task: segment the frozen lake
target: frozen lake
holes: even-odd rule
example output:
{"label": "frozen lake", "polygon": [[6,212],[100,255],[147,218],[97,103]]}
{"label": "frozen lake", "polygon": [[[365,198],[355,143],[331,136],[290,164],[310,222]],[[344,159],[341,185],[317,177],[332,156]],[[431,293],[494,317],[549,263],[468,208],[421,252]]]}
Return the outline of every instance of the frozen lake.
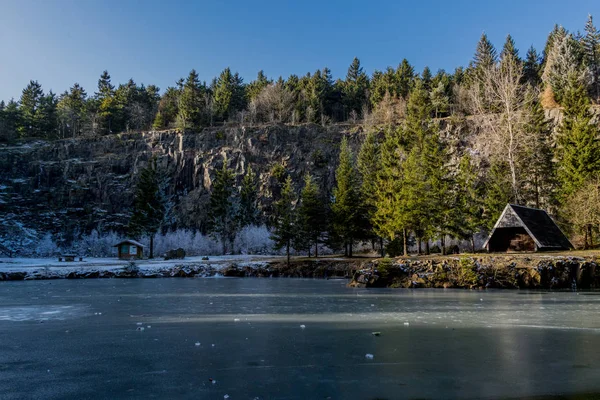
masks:
{"label": "frozen lake", "polygon": [[495,291],[346,289],[346,281],[285,279],[189,279],[76,280],[0,282],[0,399],[38,398],[43,399],[161,398],[198,399],[286,399],[517,398],[527,396],[600,393],[600,293],[550,293],[515,291]]}

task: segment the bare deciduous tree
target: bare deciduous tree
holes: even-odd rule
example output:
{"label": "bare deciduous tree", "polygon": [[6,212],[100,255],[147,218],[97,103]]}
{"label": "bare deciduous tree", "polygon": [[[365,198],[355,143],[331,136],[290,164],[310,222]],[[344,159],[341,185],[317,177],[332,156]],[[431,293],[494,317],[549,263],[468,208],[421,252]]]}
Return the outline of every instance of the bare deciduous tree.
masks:
{"label": "bare deciduous tree", "polygon": [[480,145],[490,157],[507,162],[510,172],[510,179],[515,203],[520,201],[520,174],[518,170],[519,162],[528,146],[531,139],[526,130],[527,116],[525,110],[528,103],[534,99],[527,85],[522,83],[523,70],[521,64],[511,56],[507,56],[499,63],[483,67],[470,91],[470,96],[472,111],[479,119],[485,131],[479,138]]}

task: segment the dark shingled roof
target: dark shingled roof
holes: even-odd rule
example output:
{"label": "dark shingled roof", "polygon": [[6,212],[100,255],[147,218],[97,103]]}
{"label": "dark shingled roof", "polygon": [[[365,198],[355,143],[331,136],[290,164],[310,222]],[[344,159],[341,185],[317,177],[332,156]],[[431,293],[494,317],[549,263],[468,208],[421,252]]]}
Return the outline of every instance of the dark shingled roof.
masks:
{"label": "dark shingled roof", "polygon": [[114,245],[113,247],[117,247],[123,244],[132,244],[136,246],[144,248],[145,246],[142,244],[134,240],[128,239]]}
{"label": "dark shingled roof", "polygon": [[546,248],[560,248],[569,249],[573,247],[565,235],[547,213],[546,211],[538,209],[525,207],[511,204],[510,206],[521,220],[533,238],[537,243],[539,247]]}
{"label": "dark shingled roof", "polygon": [[[510,204],[506,207],[511,209],[523,225],[523,227],[528,232],[539,248],[544,249],[569,249],[573,248],[572,244],[548,214],[544,210],[526,207],[518,205]],[[506,208],[496,226],[501,225],[501,219],[506,218],[510,218],[507,214]],[[493,229],[486,243],[487,243],[494,233],[496,228]]]}

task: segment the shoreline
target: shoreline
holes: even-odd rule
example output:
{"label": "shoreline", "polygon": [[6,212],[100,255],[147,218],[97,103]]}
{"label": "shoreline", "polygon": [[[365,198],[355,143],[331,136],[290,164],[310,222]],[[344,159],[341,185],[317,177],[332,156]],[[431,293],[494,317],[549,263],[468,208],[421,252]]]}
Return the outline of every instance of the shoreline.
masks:
{"label": "shoreline", "polygon": [[419,257],[390,259],[325,257],[317,259],[311,258],[294,258],[289,265],[280,256],[250,256],[212,257],[208,260],[202,260],[198,257],[182,260],[141,260],[131,267],[127,261],[110,259],[97,259],[71,264],[63,262],[59,264],[50,260],[37,260],[39,264],[28,265],[26,258],[12,264],[0,259],[0,281],[67,279],[80,279],[202,277],[307,278],[332,279],[349,279],[349,287],[378,288],[418,288],[511,289],[587,289],[600,288],[600,269],[597,255],[580,256],[543,254],[515,255],[482,254],[478,255],[465,255]]}

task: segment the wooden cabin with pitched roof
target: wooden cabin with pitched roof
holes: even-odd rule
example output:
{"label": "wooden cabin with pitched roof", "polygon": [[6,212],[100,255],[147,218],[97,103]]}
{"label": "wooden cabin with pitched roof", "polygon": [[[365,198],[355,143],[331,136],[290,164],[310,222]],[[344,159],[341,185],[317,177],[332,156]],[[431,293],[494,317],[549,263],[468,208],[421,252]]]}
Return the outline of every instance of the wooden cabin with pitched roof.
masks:
{"label": "wooden cabin with pitched roof", "polygon": [[144,245],[134,240],[125,240],[113,246],[118,248],[118,258],[121,259],[131,260],[132,259],[139,259],[143,258],[143,251]]}
{"label": "wooden cabin with pitched roof", "polygon": [[547,251],[569,250],[574,248],[568,239],[551,217],[544,210],[516,205],[508,203],[483,246],[490,252],[524,252]]}

